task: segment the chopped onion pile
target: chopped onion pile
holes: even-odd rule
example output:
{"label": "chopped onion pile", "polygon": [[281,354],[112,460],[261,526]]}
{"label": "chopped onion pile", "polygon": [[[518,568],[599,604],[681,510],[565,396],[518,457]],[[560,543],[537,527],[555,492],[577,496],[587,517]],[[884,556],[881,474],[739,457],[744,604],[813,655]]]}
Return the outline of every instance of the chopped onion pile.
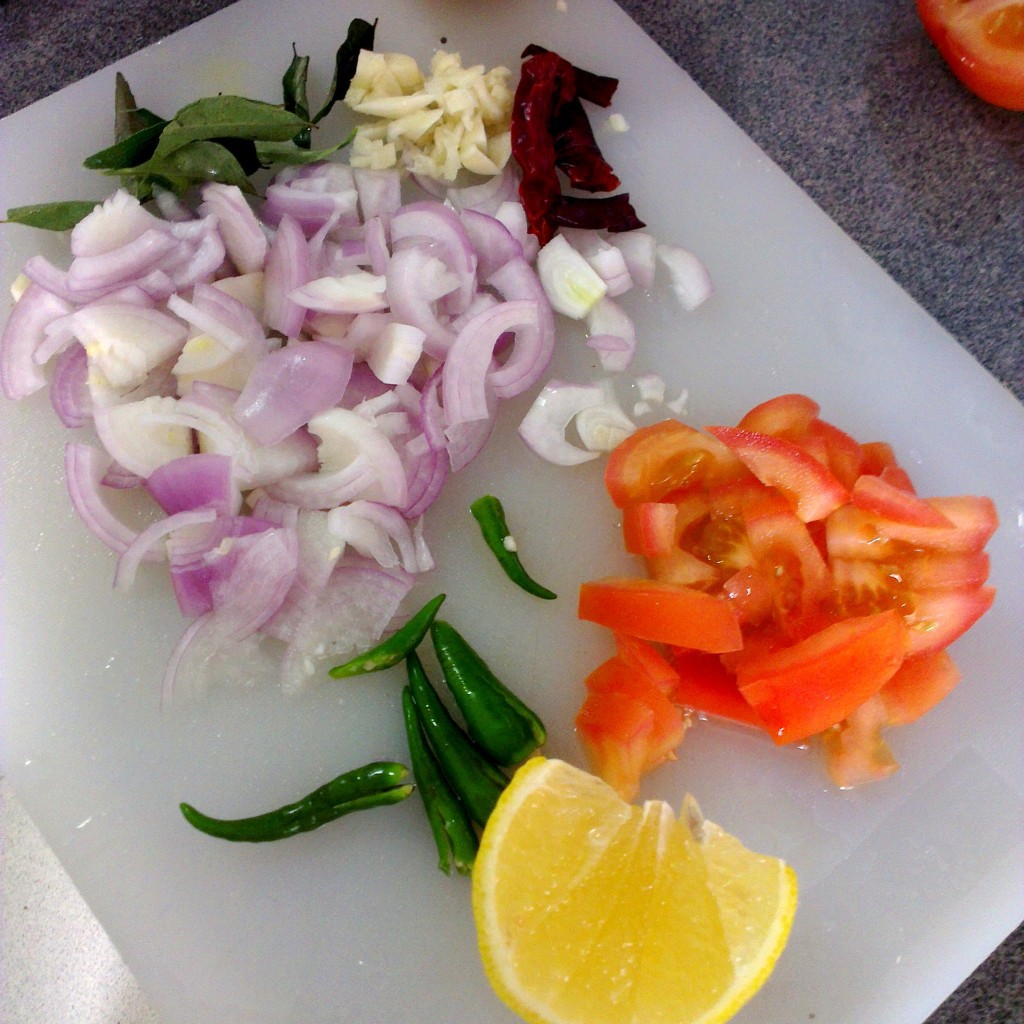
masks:
{"label": "chopped onion pile", "polygon": [[[66,445],[65,462],[71,501],[85,524],[118,555],[115,586],[128,588],[142,562],[165,562],[181,612],[192,620],[167,665],[164,696],[202,689],[225,649],[277,647],[282,687],[297,691],[317,668],[317,659],[371,646],[390,627],[418,575],[434,567],[421,520],[450,474],[470,463],[492,431],[497,403],[534,388],[547,370],[555,340],[555,309],[587,322],[590,343],[607,371],[624,371],[636,350],[636,330],[614,299],[632,287],[650,288],[658,255],[673,275],[673,287],[689,307],[709,292],[699,261],[675,256],[642,231],[618,235],[614,243],[592,232],[566,231],[539,251],[519,202],[514,164],[482,183],[403,203],[400,172],[324,163],[284,169],[271,182],[257,211],[234,185],[207,184],[191,212],[178,203],[170,220],[155,217],[126,192],[117,191],[72,230],[70,266],[65,270],[36,255],[26,263],[0,343],[0,383],[7,398],[22,399],[51,383],[51,402],[62,423],[74,431],[92,425],[101,447],[76,439]],[[535,453],[561,465],[582,462],[608,450],[635,428],[607,386],[548,383],[519,430]],[[144,492],[160,516],[140,532],[123,523],[108,503],[112,489]],[[574,422],[582,448],[565,439]]]}

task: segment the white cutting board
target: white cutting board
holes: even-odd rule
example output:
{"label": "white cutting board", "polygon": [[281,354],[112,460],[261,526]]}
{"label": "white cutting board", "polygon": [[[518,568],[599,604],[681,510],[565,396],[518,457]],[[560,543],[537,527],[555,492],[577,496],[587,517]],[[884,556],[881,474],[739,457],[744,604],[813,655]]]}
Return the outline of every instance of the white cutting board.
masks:
{"label": "white cutting board", "polygon": [[[524,44],[538,42],[593,70],[622,78],[615,106],[631,130],[614,136],[595,113],[597,135],[651,229],[700,253],[715,279],[716,294],[697,314],[680,315],[664,293],[629,305],[644,330],[635,370],[657,369],[672,390],[689,387],[693,422],[733,422],[750,406],[776,393],[803,390],[822,402],[823,414],[858,437],[890,439],[925,494],[984,492],[996,499],[1003,525],[990,546],[999,599],[989,616],[954,649],[966,682],[940,709],[891,739],[904,768],[888,783],[845,795],[830,789],[812,751],[782,750],[740,730],[705,723],[690,731],[677,764],[652,778],[642,794],[678,801],[692,789],[709,815],[756,847],[791,860],[801,879],[801,903],[791,943],[773,978],[738,1021],[918,1024],[1024,916],[1024,753],[1021,745],[1024,582],[1024,415],[1020,405],[872,263],[611,2],[570,0],[566,14],[551,0],[505,4],[403,0],[391,3],[246,1],[120,63],[140,102],[163,112],[220,89],[275,100],[293,42],[311,57],[320,90],[350,16],[379,17],[378,48],[412,52],[424,65],[443,38],[469,62],[515,64]],[[477,961],[466,879],[442,877],[417,799],[281,843],[252,847],[215,842],[185,827],[176,808],[182,798],[223,816],[252,813],[295,798],[342,770],[373,758],[405,756],[395,676],[317,686],[299,698],[283,699],[263,680],[244,693],[222,688],[194,707],[161,712],[158,679],[183,624],[159,570],[146,568],[130,599],[110,591],[113,561],[70,512],[61,474],[62,436],[42,395],[19,405],[2,403],[2,769],[167,1024],[442,1024],[513,1020],[490,992]],[[456,480],[429,516],[428,536],[441,567],[421,592],[448,591],[445,613],[543,715],[551,732],[550,754],[580,760],[571,725],[585,673],[609,651],[608,637],[575,619],[575,588],[582,579],[628,567],[596,465],[562,471],[536,461],[513,438],[521,403],[506,409],[489,452]],[[109,142],[114,71],[110,68],[0,123],[0,206],[104,193],[104,181],[77,169],[82,157]],[[528,565],[563,596],[551,606],[522,595],[503,580],[477,537],[465,505],[487,490],[504,498]],[[60,257],[63,242],[22,228],[3,228],[4,286],[32,251]],[[569,336],[552,372],[587,380],[599,376],[588,352]]]}

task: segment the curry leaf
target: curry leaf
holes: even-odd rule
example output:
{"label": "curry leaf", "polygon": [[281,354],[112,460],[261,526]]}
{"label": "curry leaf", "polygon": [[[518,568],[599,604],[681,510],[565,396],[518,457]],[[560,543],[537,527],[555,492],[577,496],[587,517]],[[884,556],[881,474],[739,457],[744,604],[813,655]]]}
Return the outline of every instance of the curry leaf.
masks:
{"label": "curry leaf", "polygon": [[147,127],[165,120],[147,109],[138,107],[133,92],[124,76],[118,71],[115,81],[115,110],[114,133],[115,141],[119,141]]}
{"label": "curry leaf", "polygon": [[223,95],[199,100],[182,108],[163,131],[154,156],[163,158],[191,142],[223,137],[241,139],[271,141],[287,141],[307,125],[308,121],[280,106],[243,97]]}
{"label": "curry leaf", "polygon": [[95,170],[117,170],[134,166],[149,159],[156,150],[161,133],[170,122],[158,121],[122,138],[113,145],[86,158],[83,164],[84,168]]}
{"label": "curry leaf", "polygon": [[41,204],[35,204],[7,209],[6,223],[16,223],[42,229],[58,231],[69,230],[93,210],[98,204],[94,201],[65,201]]}
{"label": "curry leaf", "polygon": [[312,119],[313,123],[317,123],[327,115],[335,103],[343,98],[355,73],[360,49],[373,50],[376,20],[371,24],[360,18],[355,18],[350,22],[346,39],[336,52],[334,76],[324,104]]}
{"label": "curry leaf", "polygon": [[297,142],[288,143],[260,142],[255,143],[257,153],[264,164],[291,165],[298,165],[312,163],[324,160],[350,143],[355,134],[354,130],[344,139],[338,143],[327,148],[316,150],[301,148]]}
{"label": "curry leaf", "polygon": [[[309,57],[299,55],[293,42],[293,58],[282,80],[284,109],[294,113],[308,121],[309,116],[307,86],[307,80],[309,64]],[[311,128],[306,126],[296,134],[293,140],[296,146],[308,150],[311,144]]]}
{"label": "curry leaf", "polygon": [[125,178],[150,179],[162,184],[179,194],[193,185],[206,181],[214,181],[236,185],[245,191],[254,192],[254,187],[237,159],[224,145],[208,140],[196,140],[186,144],[165,156],[155,155],[143,164],[116,172]]}

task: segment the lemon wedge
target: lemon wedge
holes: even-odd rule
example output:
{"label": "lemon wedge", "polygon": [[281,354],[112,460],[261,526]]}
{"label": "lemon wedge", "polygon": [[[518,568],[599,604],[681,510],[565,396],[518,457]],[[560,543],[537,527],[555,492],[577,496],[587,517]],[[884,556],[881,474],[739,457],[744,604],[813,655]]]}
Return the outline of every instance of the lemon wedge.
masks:
{"label": "lemon wedge", "polygon": [[497,804],[484,831],[473,874],[473,908],[483,965],[495,991],[514,1012],[533,1024],[711,1024],[729,1019],[763,984],[786,943],[796,906],[796,876],[783,861],[749,852],[735,838],[702,818],[694,803],[688,802],[680,819],[663,800],[629,805],[601,780],[560,760],[536,757],[521,767]]}

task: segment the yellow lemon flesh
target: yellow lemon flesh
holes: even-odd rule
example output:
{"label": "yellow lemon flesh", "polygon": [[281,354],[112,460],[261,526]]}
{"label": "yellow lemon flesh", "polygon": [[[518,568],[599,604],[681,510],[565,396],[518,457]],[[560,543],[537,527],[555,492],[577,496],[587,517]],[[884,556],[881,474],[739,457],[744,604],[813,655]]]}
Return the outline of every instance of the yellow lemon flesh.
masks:
{"label": "yellow lemon flesh", "polygon": [[783,862],[749,852],[729,834],[702,820],[691,802],[681,821],[663,801],[627,804],[605,782],[560,760],[537,757],[520,768],[492,814],[484,832],[473,873],[473,907],[482,959],[489,979],[503,1001],[527,1021],[548,1024],[705,1024],[727,1020],[763,985],[786,942],[796,904],[795,875]]}

